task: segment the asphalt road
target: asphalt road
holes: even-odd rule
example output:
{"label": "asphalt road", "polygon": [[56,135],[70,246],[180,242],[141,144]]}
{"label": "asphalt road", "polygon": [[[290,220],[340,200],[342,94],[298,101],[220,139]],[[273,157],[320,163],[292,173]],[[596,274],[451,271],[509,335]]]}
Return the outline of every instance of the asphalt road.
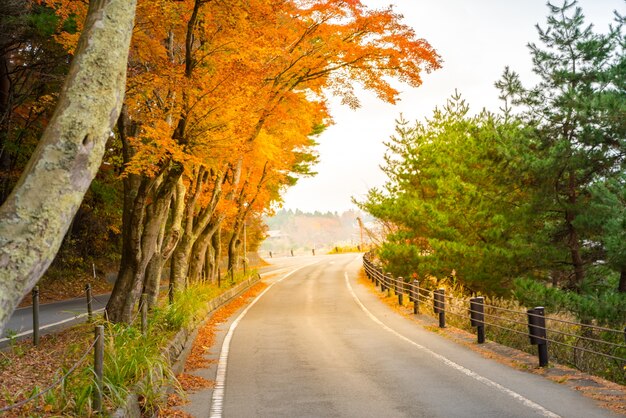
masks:
{"label": "asphalt road", "polygon": [[230,417],[556,417],[611,417],[618,416],[600,408],[592,401],[572,390],[533,374],[509,368],[424,329],[394,312],[355,279],[361,264],[360,255],[349,254],[274,260],[280,274],[268,281],[270,287],[242,312],[233,317],[217,340],[224,342],[216,355],[220,359],[216,369],[216,389],[195,396],[186,410],[195,416]]}
{"label": "asphalt road", "polygon": [[[44,335],[54,332],[59,329],[81,320],[86,317],[87,309],[86,298],[82,297],[64,301],[45,304],[40,305],[39,313],[40,335]],[[27,338],[32,335],[33,321],[33,317],[32,306],[17,309],[11,317],[5,328],[4,334],[0,340],[0,348],[7,346],[9,343],[9,337],[20,339]],[[96,312],[100,312],[106,305],[109,295],[93,296],[92,309]]]}
{"label": "asphalt road", "polygon": [[[87,313],[86,297],[80,297],[73,299],[40,305],[39,324],[40,322],[40,335],[52,333],[79,321],[84,321]],[[9,345],[11,338],[20,339],[28,338],[32,336],[33,321],[32,306],[16,309],[5,328],[4,335],[0,336],[0,349]],[[275,271],[279,272],[293,265],[297,265],[302,260],[292,257],[277,258],[277,264],[259,269],[262,274],[268,274]],[[108,301],[110,294],[93,296],[92,309],[96,312],[102,312]]]}

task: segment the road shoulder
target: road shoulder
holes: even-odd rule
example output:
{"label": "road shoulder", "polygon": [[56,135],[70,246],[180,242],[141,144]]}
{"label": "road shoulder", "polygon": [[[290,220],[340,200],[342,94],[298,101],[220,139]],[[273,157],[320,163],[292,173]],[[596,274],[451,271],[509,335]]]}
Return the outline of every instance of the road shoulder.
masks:
{"label": "road shoulder", "polygon": [[357,279],[358,284],[366,289],[391,310],[429,331],[437,334],[457,344],[464,346],[486,358],[515,369],[541,376],[552,381],[576,391],[593,400],[601,407],[622,415],[626,415],[626,387],[592,375],[558,364],[551,363],[549,367],[545,368],[538,367],[536,357],[522,351],[490,341],[483,344],[477,344],[475,335],[454,327],[439,328],[437,319],[426,314],[414,315],[412,309],[406,306],[398,306],[396,296],[387,296],[386,292],[380,292],[365,276],[362,270]]}

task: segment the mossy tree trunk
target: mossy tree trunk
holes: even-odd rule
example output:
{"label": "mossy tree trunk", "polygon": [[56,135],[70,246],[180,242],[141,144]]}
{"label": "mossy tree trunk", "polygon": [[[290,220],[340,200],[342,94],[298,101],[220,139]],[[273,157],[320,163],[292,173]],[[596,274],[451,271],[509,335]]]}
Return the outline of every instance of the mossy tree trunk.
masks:
{"label": "mossy tree trunk", "polygon": [[91,0],[83,31],[56,109],[38,145],[15,188],[0,209],[0,333],[23,295],[34,286],[52,262],[87,189],[100,167],[106,143],[117,120],[124,98],[127,62],[136,4],[135,0]]}

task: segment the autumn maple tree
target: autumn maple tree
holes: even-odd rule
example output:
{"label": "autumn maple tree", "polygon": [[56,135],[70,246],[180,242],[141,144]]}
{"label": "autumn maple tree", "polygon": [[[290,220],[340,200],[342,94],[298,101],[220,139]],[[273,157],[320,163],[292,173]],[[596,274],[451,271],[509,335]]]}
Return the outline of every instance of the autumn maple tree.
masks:
{"label": "autumn maple tree", "polygon": [[[119,172],[123,187],[122,244],[119,274],[107,308],[108,318],[115,322],[128,322],[141,292],[148,293],[150,307],[156,303],[164,266],[170,265],[170,298],[191,280],[214,280],[222,255],[227,255],[229,273],[239,268],[243,227],[279,200],[284,188],[294,184],[298,176],[311,174],[311,166],[315,161],[315,136],[332,120],[327,108],[327,98],[332,95],[340,96],[346,105],[358,108],[357,86],[372,91],[384,101],[395,103],[399,92],[389,83],[392,78],[413,86],[421,85],[421,72],[439,68],[439,56],[424,39],[419,39],[392,8],[373,10],[358,1],[262,1],[159,0],[139,1],[127,67],[128,75],[125,98],[112,147],[121,151],[109,161]],[[59,18],[59,24],[68,21],[81,22],[87,11],[86,3],[67,0],[42,0]],[[74,52],[81,26],[75,31],[57,33],[56,39],[70,54]]]}

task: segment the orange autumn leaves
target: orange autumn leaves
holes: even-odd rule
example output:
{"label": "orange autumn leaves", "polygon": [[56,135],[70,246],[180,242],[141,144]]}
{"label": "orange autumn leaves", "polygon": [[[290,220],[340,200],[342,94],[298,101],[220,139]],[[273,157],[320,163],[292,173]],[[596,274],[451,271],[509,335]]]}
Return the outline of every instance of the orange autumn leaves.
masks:
{"label": "orange autumn leaves", "polygon": [[[328,95],[338,95],[350,106],[359,107],[355,86],[374,91],[383,100],[394,103],[399,93],[388,82],[393,77],[415,87],[421,83],[421,72],[439,68],[439,57],[426,41],[418,38],[392,9],[371,10],[357,0],[297,1],[271,0],[240,0],[222,1],[200,0],[139,0],[129,60],[126,102],[131,119],[138,125],[133,139],[134,155],[125,171],[153,177],[172,161],[183,164],[189,180],[195,167],[203,165],[217,172],[241,167],[240,177],[254,187],[261,186],[255,201],[255,211],[261,211],[280,198],[280,192],[284,186],[292,183],[294,174],[306,174],[309,164],[315,161],[310,135],[318,127],[332,122],[326,103]],[[77,16],[76,21],[81,21],[87,4],[68,0],[44,0],[65,19]],[[224,196],[239,192],[244,183],[230,181],[225,185]],[[71,52],[74,37],[59,39]],[[212,182],[207,182],[207,193],[211,193]]]}

